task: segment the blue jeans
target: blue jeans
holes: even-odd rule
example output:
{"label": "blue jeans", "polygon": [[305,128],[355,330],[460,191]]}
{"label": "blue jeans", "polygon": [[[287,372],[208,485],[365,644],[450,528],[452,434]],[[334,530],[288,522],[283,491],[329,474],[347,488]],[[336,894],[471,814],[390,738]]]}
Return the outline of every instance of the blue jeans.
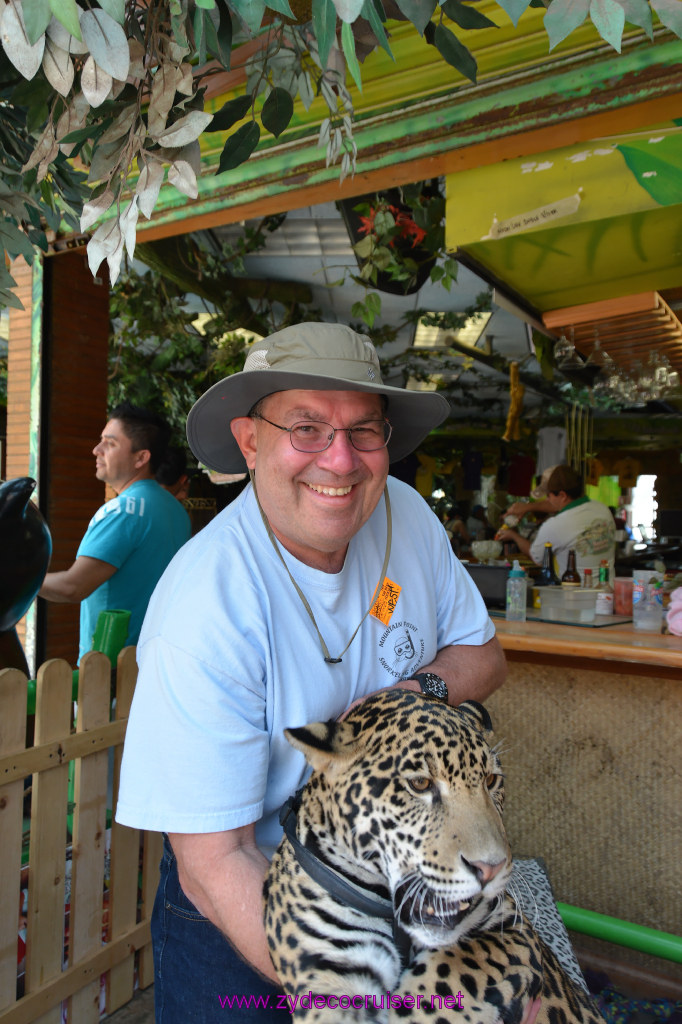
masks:
{"label": "blue jeans", "polygon": [[257,1022],[261,1024],[286,1024],[291,1019],[282,991],[266,981],[245,963],[218,929],[197,911],[180,887],[176,862],[169,841],[164,836],[164,851],[161,863],[161,876],[153,910],[151,925],[155,972],[155,1024],[238,1024],[242,1022]]}

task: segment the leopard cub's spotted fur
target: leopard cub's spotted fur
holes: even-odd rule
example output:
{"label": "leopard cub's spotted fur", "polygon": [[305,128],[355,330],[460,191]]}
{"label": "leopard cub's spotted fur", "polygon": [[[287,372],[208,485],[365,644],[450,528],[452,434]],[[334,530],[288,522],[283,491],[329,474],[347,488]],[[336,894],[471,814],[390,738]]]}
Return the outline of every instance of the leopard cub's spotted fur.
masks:
{"label": "leopard cub's spotted fur", "polygon": [[303,792],[296,827],[297,839],[347,879],[392,903],[394,919],[409,938],[407,963],[402,963],[391,921],[352,908],[321,886],[301,866],[288,839],[284,838],[276,851],[264,888],[265,925],[272,958],[296,1020],[314,1022],[446,1024],[456,1021],[465,1024],[518,1024],[530,1000],[542,994],[539,1024],[604,1024],[585,993],[577,987],[505,893],[511,870],[511,856],[502,821],[503,782],[499,760],[491,744],[491,723],[484,708],[470,701],[455,709],[406,690],[387,690],[363,702],[341,722],[320,723],[287,731],[287,739],[305,754],[314,771]]}

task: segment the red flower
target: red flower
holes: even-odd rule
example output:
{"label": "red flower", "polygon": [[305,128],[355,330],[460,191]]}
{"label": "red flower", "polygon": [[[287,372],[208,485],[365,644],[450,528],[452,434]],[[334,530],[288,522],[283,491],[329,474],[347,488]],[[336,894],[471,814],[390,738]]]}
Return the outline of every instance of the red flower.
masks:
{"label": "red flower", "polygon": [[358,234],[363,235],[368,235],[374,232],[374,223],[376,215],[376,211],[372,209],[369,217],[361,216],[359,218],[360,222],[360,226],[358,229]]}
{"label": "red flower", "polygon": [[412,238],[412,246],[415,247],[426,237],[426,231],[418,226],[409,214],[401,212],[397,212],[396,221],[396,225],[400,230],[400,236],[404,238]]}
{"label": "red flower", "polygon": [[[393,215],[395,225],[398,230],[396,237],[412,239],[412,247],[419,245],[426,236],[426,231],[417,225],[410,214],[402,211],[393,205],[389,205],[383,208]],[[360,224],[357,234],[368,235],[376,233],[375,221],[379,209],[371,208],[368,216],[359,216]],[[390,239],[388,244],[393,245],[394,239]]]}

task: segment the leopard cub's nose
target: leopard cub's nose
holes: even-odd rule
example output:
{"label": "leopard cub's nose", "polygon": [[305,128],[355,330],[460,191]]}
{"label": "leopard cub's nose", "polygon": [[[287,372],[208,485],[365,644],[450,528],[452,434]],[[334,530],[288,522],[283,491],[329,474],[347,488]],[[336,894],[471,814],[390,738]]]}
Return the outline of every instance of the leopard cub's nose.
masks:
{"label": "leopard cub's nose", "polygon": [[503,859],[496,863],[492,864],[481,861],[468,862],[466,858],[462,858],[467,867],[473,872],[483,887],[489,883],[499,872],[504,866],[507,860]]}

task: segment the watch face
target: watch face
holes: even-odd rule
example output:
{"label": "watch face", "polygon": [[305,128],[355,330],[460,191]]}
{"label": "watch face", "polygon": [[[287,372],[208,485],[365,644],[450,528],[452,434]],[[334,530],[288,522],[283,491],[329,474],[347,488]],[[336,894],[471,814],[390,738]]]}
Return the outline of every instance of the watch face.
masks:
{"label": "watch face", "polygon": [[424,694],[440,700],[447,701],[448,697],[448,693],[447,686],[443,679],[434,673],[428,672],[418,674],[414,677],[419,683]]}

